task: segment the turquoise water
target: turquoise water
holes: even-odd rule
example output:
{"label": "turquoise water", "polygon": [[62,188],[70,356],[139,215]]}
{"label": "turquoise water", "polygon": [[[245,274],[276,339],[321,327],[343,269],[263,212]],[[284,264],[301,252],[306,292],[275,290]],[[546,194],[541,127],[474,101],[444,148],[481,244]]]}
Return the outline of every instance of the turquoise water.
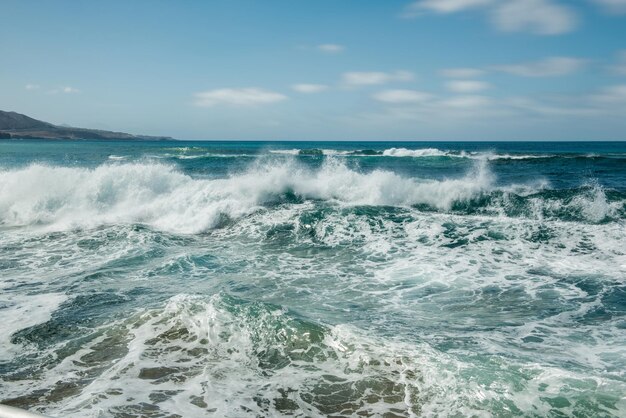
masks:
{"label": "turquoise water", "polygon": [[435,416],[626,417],[626,143],[564,143],[214,142],[0,141],[0,402],[60,417]]}

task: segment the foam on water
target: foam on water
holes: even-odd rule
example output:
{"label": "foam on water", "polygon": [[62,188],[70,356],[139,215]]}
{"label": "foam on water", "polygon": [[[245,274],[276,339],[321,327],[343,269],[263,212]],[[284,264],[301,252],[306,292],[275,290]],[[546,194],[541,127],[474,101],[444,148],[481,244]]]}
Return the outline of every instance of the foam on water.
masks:
{"label": "foam on water", "polygon": [[285,149],[272,149],[268,151],[271,154],[290,156],[319,156],[350,157],[384,157],[407,158],[436,158],[441,157],[465,159],[494,161],[503,160],[549,160],[558,158],[565,159],[600,159],[604,158],[619,159],[626,157],[626,154],[620,153],[612,153],[602,154],[590,153],[580,154],[576,153],[566,154],[540,153],[536,154],[520,153],[500,153],[493,151],[480,151],[450,150],[435,148],[421,148],[413,149],[402,147],[393,147],[384,149],[345,150],[329,149],[301,149],[297,148]]}
{"label": "foam on water", "polygon": [[[558,160],[542,173],[567,165],[562,177],[554,177],[558,190],[543,175],[516,171],[536,163],[495,162],[484,152],[463,159],[391,157],[358,160],[332,156],[318,144],[325,158],[265,157],[244,169],[235,163],[228,175],[210,171],[235,162],[179,159],[176,166],[130,156],[121,162],[83,167],[35,164],[0,170],[0,313],[4,322],[0,326],[0,401],[57,416],[81,417],[172,416],[401,416],[626,416],[626,303],[625,199],[618,182],[601,174],[613,162]],[[167,153],[180,156],[212,154],[204,147],[168,148]],[[572,182],[570,173],[582,167],[587,179]],[[427,177],[433,167],[447,174]]]}
{"label": "foam on water", "polygon": [[[24,380],[12,377],[3,383],[3,397],[23,407],[36,395],[40,411],[56,416],[147,415],[217,416],[298,415],[314,416],[395,413],[400,416],[495,415],[602,414],[619,417],[626,409],[620,394],[624,391],[623,352],[624,325],[610,301],[626,280],[626,255],[619,244],[624,238],[623,226],[616,223],[596,225],[418,212],[412,209],[370,211],[348,207],[320,211],[320,203],[307,202],[254,213],[229,227],[214,231],[200,247],[220,248],[224,242],[232,252],[226,257],[235,265],[244,259],[253,259],[250,271],[237,272],[238,281],[263,288],[264,297],[307,307],[311,316],[338,309],[348,325],[325,325],[303,318],[283,307],[234,299],[223,295],[205,296],[176,295],[163,304],[84,331],[53,345],[44,344],[36,358],[47,359],[42,373]],[[104,229],[102,245],[79,256],[91,277],[87,264],[96,254],[113,252],[118,243],[111,239],[112,230]],[[330,247],[340,256],[307,258],[311,268],[305,270],[297,249],[303,245],[310,249]],[[61,316],[46,324],[24,323],[32,337],[62,325]],[[172,286],[178,288],[191,276],[214,276],[202,265],[197,273],[186,269]],[[283,231],[279,258],[269,250],[274,230]],[[137,273],[155,281],[153,259]],[[55,238],[55,246],[66,252],[72,245],[68,234],[67,242]],[[163,242],[156,234],[141,247]],[[136,257],[127,250],[109,259]],[[196,250],[188,242],[184,244],[186,258]],[[170,269],[160,286],[175,280]],[[128,249],[139,246],[131,232]],[[345,248],[357,252],[348,260]],[[88,281],[84,292],[99,283]]]}
{"label": "foam on water", "polygon": [[297,155],[300,153],[300,149],[279,149],[275,150],[270,150],[269,152],[273,154],[286,155]]}
{"label": "foam on water", "polygon": [[22,169],[0,172],[0,223],[10,226],[43,224],[53,229],[63,229],[117,223],[145,223],[167,230],[183,232],[197,232],[209,229],[219,224],[223,217],[238,218],[253,212],[261,205],[289,192],[306,199],[321,199],[352,205],[404,205],[425,204],[444,210],[450,208],[453,202],[470,198],[492,186],[492,177],[486,166],[481,164],[463,178],[438,181],[406,178],[392,172],[379,170],[367,173],[351,170],[341,162],[329,160],[318,170],[307,169],[294,162],[258,164],[246,172],[221,179],[194,179],[167,165],[148,163],[102,165],[94,169],[44,166],[36,164]]}
{"label": "foam on water", "polygon": [[414,150],[403,148],[391,148],[383,151],[382,156],[401,157],[422,157],[445,156],[449,156],[450,153],[434,148],[418,149]]}
{"label": "foam on water", "polygon": [[[401,147],[396,148],[394,147],[381,150],[347,150],[325,149],[278,149],[268,150],[272,154],[292,156],[317,156],[322,155],[327,156],[362,157],[392,157],[425,158],[441,157],[495,161],[496,160],[522,160],[564,158],[599,158],[600,156],[596,154],[588,154],[580,155],[578,154],[558,156],[553,154],[519,154],[499,153],[488,151],[460,151],[444,150],[436,148],[424,148],[412,149]],[[623,154],[606,155],[612,157],[623,157]]]}
{"label": "foam on water", "polygon": [[0,297],[0,315],[2,319],[0,322],[0,361],[5,361],[10,359],[24,348],[11,342],[11,337],[15,332],[46,322],[50,319],[51,315],[68,298],[64,295],[55,293],[49,294],[26,295],[3,293]]}
{"label": "foam on water", "polygon": [[[97,329],[81,348],[64,354],[35,381],[31,381],[27,393],[45,392],[43,412],[59,416],[143,415],[220,416],[228,417],[268,415],[344,416],[392,413],[401,416],[444,416],[453,415],[490,416],[497,413],[547,415],[558,409],[561,414],[585,414],[590,405],[587,398],[596,390],[605,391],[605,405],[592,405],[607,413],[624,411],[626,406],[619,399],[619,387],[609,381],[554,367],[516,362],[477,365],[463,362],[424,343],[408,343],[392,338],[377,338],[349,325],[325,326],[303,320],[279,307],[258,303],[249,303],[221,295],[210,297],[177,295],[160,308],[147,310],[122,321]],[[20,383],[8,381],[5,395],[23,394],[25,389]],[[478,332],[474,337],[482,344],[489,341]],[[484,346],[492,356],[498,353],[493,346]],[[500,374],[481,374],[494,367]]]}
{"label": "foam on water", "polygon": [[[209,299],[180,295],[170,300],[165,308],[144,314],[137,325],[129,326],[128,353],[85,389],[85,396],[79,396],[61,411],[66,416],[76,407],[84,413],[90,409],[137,413],[159,393],[163,399],[157,407],[165,412],[191,416],[207,410],[214,415],[236,417],[242,414],[279,415],[293,413],[320,416],[330,414],[381,413],[390,410],[413,416],[425,408],[439,409],[449,407],[439,397],[452,388],[448,386],[454,378],[438,367],[437,372],[427,362],[432,351],[425,347],[423,351],[400,344],[371,340],[344,326],[325,328],[287,316],[284,310],[258,305],[235,305],[218,297]],[[116,396],[112,386],[124,392]],[[135,400],[130,406],[126,399],[130,396]],[[233,393],[238,393],[238,399],[231,398]],[[438,372],[438,379],[432,379]]]}
{"label": "foam on water", "polygon": [[[620,218],[624,211],[624,199],[609,202],[601,186],[584,189],[576,196],[563,198],[538,195],[531,195],[547,188],[546,183],[497,186],[485,160],[481,160],[463,177],[439,180],[404,177],[391,171],[379,170],[364,172],[349,168],[342,161],[329,159],[318,169],[307,168],[294,161],[258,162],[246,171],[216,179],[194,178],[182,173],[173,166],[155,163],[104,164],[93,169],[48,166],[36,164],[20,169],[0,171],[0,223],[6,226],[39,225],[51,231],[118,223],[145,223],[164,230],[191,233],[205,231],[219,225],[226,219],[236,219],[254,212],[269,203],[280,201],[289,192],[301,199],[317,199],[344,205],[405,206],[423,205],[442,211],[467,207],[487,213],[517,213],[537,218],[569,213],[592,222]],[[487,206],[474,207],[480,196],[491,196]]]}

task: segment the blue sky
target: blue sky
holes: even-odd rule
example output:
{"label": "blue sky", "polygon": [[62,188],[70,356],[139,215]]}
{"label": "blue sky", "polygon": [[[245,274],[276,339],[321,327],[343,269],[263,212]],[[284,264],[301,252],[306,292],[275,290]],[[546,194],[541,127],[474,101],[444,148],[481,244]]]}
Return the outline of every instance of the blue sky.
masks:
{"label": "blue sky", "polygon": [[0,33],[0,109],[16,111],[58,124],[197,139],[528,140],[626,140],[626,0],[316,0],[114,1],[100,2],[3,0]]}

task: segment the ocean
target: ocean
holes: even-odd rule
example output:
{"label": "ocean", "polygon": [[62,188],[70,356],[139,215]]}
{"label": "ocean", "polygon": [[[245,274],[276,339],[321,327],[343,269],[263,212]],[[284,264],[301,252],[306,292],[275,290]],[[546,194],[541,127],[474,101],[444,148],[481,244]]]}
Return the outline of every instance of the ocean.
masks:
{"label": "ocean", "polygon": [[626,417],[626,142],[498,142],[364,142],[70,141],[0,140],[0,402],[57,417],[308,417],[327,416],[428,417]]}

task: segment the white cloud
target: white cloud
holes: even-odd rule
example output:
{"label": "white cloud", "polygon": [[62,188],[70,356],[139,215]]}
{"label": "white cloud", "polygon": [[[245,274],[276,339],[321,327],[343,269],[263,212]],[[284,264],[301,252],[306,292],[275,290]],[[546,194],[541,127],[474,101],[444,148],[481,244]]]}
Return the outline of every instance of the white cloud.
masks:
{"label": "white cloud", "polygon": [[450,91],[456,93],[473,93],[482,91],[487,89],[492,86],[488,83],[480,81],[468,80],[454,80],[446,83],[446,88]]}
{"label": "white cloud", "polygon": [[40,86],[36,84],[26,84],[25,87],[26,90],[36,90],[40,88]]}
{"label": "white cloud", "polygon": [[200,107],[209,107],[219,105],[242,106],[252,106],[279,102],[287,99],[287,96],[276,92],[258,88],[225,88],[201,92],[194,94],[195,99],[194,104]]}
{"label": "white cloud", "polygon": [[326,53],[338,53],[342,52],[345,48],[344,46],[336,44],[322,44],[317,46],[318,50],[319,50]]}
{"label": "white cloud", "polygon": [[81,91],[77,89],[69,86],[68,86],[61,88],[61,92],[65,93],[66,94],[78,93]]}
{"label": "white cloud", "polygon": [[626,13],[626,0],[593,0],[597,3],[603,7],[604,9],[610,13],[619,14]]}
{"label": "white cloud", "polygon": [[455,97],[442,101],[441,104],[446,107],[460,109],[474,109],[480,107],[488,106],[492,102],[489,98],[485,96],[475,95],[464,95]]}
{"label": "white cloud", "polygon": [[344,84],[353,86],[362,85],[376,85],[385,84],[391,82],[404,82],[413,80],[414,77],[412,73],[407,71],[397,71],[393,73],[377,72],[348,72],[343,74],[342,79]]}
{"label": "white cloud", "polygon": [[622,118],[626,111],[626,84],[605,87],[592,94],[582,95],[574,95],[554,97],[547,97],[540,100],[528,98],[516,98],[510,99],[502,105],[506,105],[529,112],[549,116],[617,116]]}
{"label": "white cloud", "polygon": [[525,113],[535,114],[552,117],[557,116],[583,116],[596,115],[601,112],[599,109],[584,105],[582,106],[576,103],[558,103],[554,104],[550,103],[546,103],[529,98],[521,97],[516,97],[505,100],[502,104],[502,106],[509,106],[514,109],[523,111]]}
{"label": "white cloud", "polygon": [[397,89],[395,90],[385,90],[377,93],[373,95],[374,99],[382,102],[398,104],[399,103],[405,104],[410,103],[420,103],[428,100],[433,96],[430,94],[414,90],[409,90]]}
{"label": "white cloud", "polygon": [[515,75],[527,77],[548,77],[566,75],[578,71],[586,64],[586,60],[568,57],[551,57],[537,62],[535,62],[507,65],[494,66],[493,69]]}
{"label": "white cloud", "polygon": [[406,15],[416,15],[422,10],[432,11],[438,13],[451,13],[486,5],[492,2],[492,0],[421,0],[410,4],[407,8]]}
{"label": "white cloud", "polygon": [[496,130],[500,135],[502,129],[520,122],[524,125],[538,123],[549,123],[560,130],[565,123],[589,123],[582,118],[590,118],[592,127],[601,125],[601,120],[592,118],[609,118],[623,122],[626,111],[626,84],[605,87],[591,94],[579,95],[552,95],[525,97],[490,97],[483,95],[460,95],[442,98],[435,97],[418,103],[399,103],[393,106],[382,107],[378,113],[364,114],[361,123],[385,123],[387,127],[392,128],[398,123],[419,122],[421,127],[434,124],[441,128],[446,128],[474,122],[481,123],[488,121],[488,127],[498,123],[504,124]]}
{"label": "white cloud", "polygon": [[626,104],[626,85],[618,85],[606,87],[597,94],[592,96],[592,99],[597,102],[607,104]]}
{"label": "white cloud", "polygon": [[[554,35],[569,32],[576,28],[579,20],[573,10],[553,0],[420,0],[409,5],[402,16],[409,17],[415,17],[427,12],[442,14],[447,14],[461,12],[473,9],[480,9],[488,14],[491,22],[497,29],[509,32],[521,31],[544,35]],[[595,0],[620,3],[625,0]]]}
{"label": "white cloud", "polygon": [[443,123],[448,127],[453,126],[449,123],[456,120],[465,122],[469,120],[490,120],[498,115],[502,115],[506,113],[511,113],[510,109],[501,106],[490,97],[479,95],[458,95],[453,97],[441,98],[424,93],[420,93],[415,100],[408,100],[409,94],[406,101],[400,100],[404,98],[404,94],[389,93],[389,98],[395,100],[385,102],[389,105],[382,108],[382,113],[371,114],[366,117],[368,122],[376,119],[385,120],[390,123],[397,121],[420,121],[426,124],[433,124]]}
{"label": "white cloud", "polygon": [[626,50],[623,50],[618,53],[617,58],[617,63],[609,68],[617,74],[622,75],[626,75]]}
{"label": "white cloud", "polygon": [[390,76],[386,73],[380,72],[349,72],[343,74],[343,80],[346,84],[353,85],[370,85],[383,84],[389,81]]}
{"label": "white cloud", "polygon": [[70,86],[63,86],[65,87],[61,87],[50,90],[46,93],[52,95],[60,93],[67,94],[74,94],[82,92],[80,90]]}
{"label": "white cloud", "polygon": [[291,86],[292,89],[300,93],[310,94],[311,93],[317,93],[325,90],[329,87],[327,85],[319,84],[310,84],[302,83],[300,84],[295,84]]}
{"label": "white cloud", "polygon": [[608,116],[618,116],[622,117],[626,111],[626,84],[605,87],[591,94],[581,95],[548,96],[540,99],[519,97],[509,99],[501,105],[511,107],[533,113],[549,116],[595,116],[599,115]]}
{"label": "white cloud", "polygon": [[452,68],[448,69],[444,69],[439,72],[443,77],[452,78],[471,78],[478,77],[486,73],[484,70],[472,68]]}
{"label": "white cloud", "polygon": [[551,1],[552,0],[509,0],[498,5],[492,12],[492,18],[493,22],[500,30],[513,32],[520,31],[525,31],[542,35],[554,35],[572,31],[577,26],[578,20],[574,12],[569,8]]}

